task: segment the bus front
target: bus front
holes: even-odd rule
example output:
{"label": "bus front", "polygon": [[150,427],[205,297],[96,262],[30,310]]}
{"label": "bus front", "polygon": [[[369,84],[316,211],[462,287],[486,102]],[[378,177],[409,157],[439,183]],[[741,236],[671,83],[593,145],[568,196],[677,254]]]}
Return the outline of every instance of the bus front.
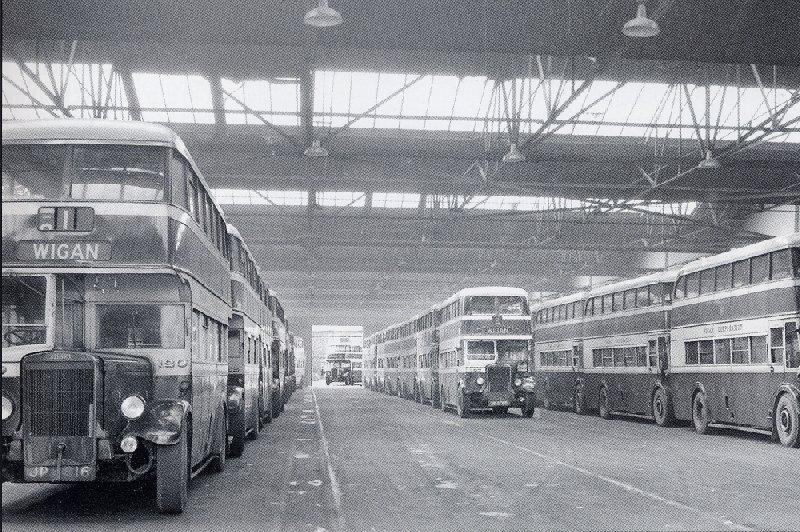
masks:
{"label": "bus front", "polygon": [[[227,354],[223,348],[229,312],[228,267],[222,253],[201,242],[194,222],[189,221],[186,211],[173,204],[185,201],[184,173],[173,171],[176,161],[168,130],[150,125],[101,125],[87,121],[56,121],[50,124],[9,125],[4,133],[2,152],[2,378],[3,407],[2,436],[2,479],[17,482],[46,482],[131,481],[152,473],[156,475],[157,503],[161,511],[181,511],[185,505],[185,483],[166,481],[210,457],[225,459],[222,415]],[[203,263],[204,286],[220,285],[215,305],[192,304],[201,283],[174,264],[183,256],[193,256]],[[193,381],[193,364],[207,363],[210,384],[204,398],[215,412],[207,412],[196,399],[200,390]],[[189,439],[211,451],[191,455]],[[190,427],[187,421],[191,409],[199,420]],[[223,389],[212,377],[219,371]],[[154,135],[147,143],[138,137]]]}
{"label": "bus front", "polygon": [[526,292],[521,289],[490,289],[483,293],[479,292],[464,294],[462,304],[463,312],[461,323],[463,365],[459,382],[462,392],[460,400],[464,405],[457,410],[468,416],[470,408],[490,408],[497,413],[505,413],[509,407],[520,407],[524,416],[529,417],[533,414],[535,401],[533,377],[529,365],[532,339],[530,315]]}

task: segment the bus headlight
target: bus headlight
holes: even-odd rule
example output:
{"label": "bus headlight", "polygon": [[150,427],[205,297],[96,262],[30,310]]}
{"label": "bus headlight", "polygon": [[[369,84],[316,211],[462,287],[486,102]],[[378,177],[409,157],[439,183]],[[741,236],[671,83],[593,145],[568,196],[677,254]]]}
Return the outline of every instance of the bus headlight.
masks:
{"label": "bus headlight", "polygon": [[14,411],[14,404],[11,399],[3,395],[2,398],[2,420],[4,421],[10,418]]}
{"label": "bus headlight", "polygon": [[121,412],[127,419],[132,420],[139,418],[144,413],[145,407],[145,401],[137,395],[131,395],[124,399],[120,407]]}
{"label": "bus headlight", "polygon": [[516,378],[514,381],[514,385],[517,387],[521,386],[522,382],[523,381],[519,378]]}
{"label": "bus headlight", "polygon": [[477,385],[483,385],[485,382],[484,378],[482,377],[477,377],[476,382]]}

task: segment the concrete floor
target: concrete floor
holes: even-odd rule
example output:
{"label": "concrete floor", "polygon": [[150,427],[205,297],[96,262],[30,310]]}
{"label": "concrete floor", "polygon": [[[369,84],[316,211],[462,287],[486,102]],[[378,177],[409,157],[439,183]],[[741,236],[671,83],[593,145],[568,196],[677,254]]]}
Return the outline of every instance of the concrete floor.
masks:
{"label": "concrete floor", "polygon": [[464,420],[422,405],[354,387],[331,386],[296,391],[285,413],[219,475],[203,474],[192,481],[189,510],[179,517],[154,514],[152,496],[144,487],[2,485],[3,530],[186,530],[404,530],[640,529],[671,530],[694,529],[797,529],[800,523],[800,452],[775,445],[767,437],[720,430],[709,436],[696,435],[689,427],[662,429],[646,422],[624,419],[610,421],[564,412],[537,411],[533,419],[522,419],[515,410],[505,417],[479,416]]}

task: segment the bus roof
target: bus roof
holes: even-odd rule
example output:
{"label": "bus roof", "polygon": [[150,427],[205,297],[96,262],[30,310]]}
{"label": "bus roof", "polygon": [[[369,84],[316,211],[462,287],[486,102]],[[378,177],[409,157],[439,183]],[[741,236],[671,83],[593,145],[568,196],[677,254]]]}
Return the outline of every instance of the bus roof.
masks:
{"label": "bus roof", "polygon": [[463,297],[474,296],[518,296],[527,298],[528,295],[526,290],[516,287],[492,286],[485,286],[483,287],[475,287],[465,288],[458,291],[444,301],[434,306],[437,308],[445,307],[454,301]]}
{"label": "bus roof", "polygon": [[543,309],[571,303],[578,301],[586,300],[588,295],[586,291],[579,292],[561,296],[555,298],[539,301],[535,305],[531,305],[531,313],[533,313]]}
{"label": "bus roof", "polygon": [[695,260],[684,265],[680,270],[680,274],[683,275],[713,267],[730,263],[740,260],[791,247],[800,246],[800,233],[796,232],[790,234],[769,239],[746,246],[738,248],[712,256]]}
{"label": "bus roof", "polygon": [[179,136],[166,126],[147,122],[98,119],[66,119],[57,119],[21,121],[10,121],[3,124],[3,142],[18,143],[24,141],[40,142],[57,141],[93,141],[101,143],[118,142],[155,145],[174,146],[182,142]]}
{"label": "bus roof", "polygon": [[678,268],[668,270],[649,274],[642,276],[613,283],[589,290],[586,296],[591,297],[599,296],[656,283],[674,282],[678,275]]}

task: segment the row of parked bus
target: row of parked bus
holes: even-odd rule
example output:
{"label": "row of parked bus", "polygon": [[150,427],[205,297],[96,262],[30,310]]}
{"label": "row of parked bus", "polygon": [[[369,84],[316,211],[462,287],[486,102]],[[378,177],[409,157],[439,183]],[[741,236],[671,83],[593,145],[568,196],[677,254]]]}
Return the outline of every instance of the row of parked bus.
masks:
{"label": "row of parked bus", "polygon": [[246,438],[256,438],[264,425],[280,414],[295,385],[294,341],[282,305],[263,278],[240,234],[230,225],[210,195],[206,183],[180,138],[167,128],[151,124],[94,120],[58,120],[4,124],[2,147],[2,480],[17,482],[131,481],[153,475],[158,510],[173,513],[185,509],[188,479],[204,470],[222,471],[227,457],[241,454]]}
{"label": "row of parked bus", "polygon": [[681,267],[541,302],[529,310],[524,291],[510,288],[480,288],[463,290],[426,313],[368,337],[364,367],[366,387],[444,407],[452,406],[464,418],[477,406],[505,412],[509,406],[520,406],[527,417],[532,413],[534,400],[547,408],[568,407],[580,414],[592,411],[607,419],[616,414],[644,416],[665,427],[676,421],[690,421],[701,434],[714,424],[768,431],[785,446],[799,447],[800,343],[797,330],[800,313],[800,234],[795,233],[688,263]]}

